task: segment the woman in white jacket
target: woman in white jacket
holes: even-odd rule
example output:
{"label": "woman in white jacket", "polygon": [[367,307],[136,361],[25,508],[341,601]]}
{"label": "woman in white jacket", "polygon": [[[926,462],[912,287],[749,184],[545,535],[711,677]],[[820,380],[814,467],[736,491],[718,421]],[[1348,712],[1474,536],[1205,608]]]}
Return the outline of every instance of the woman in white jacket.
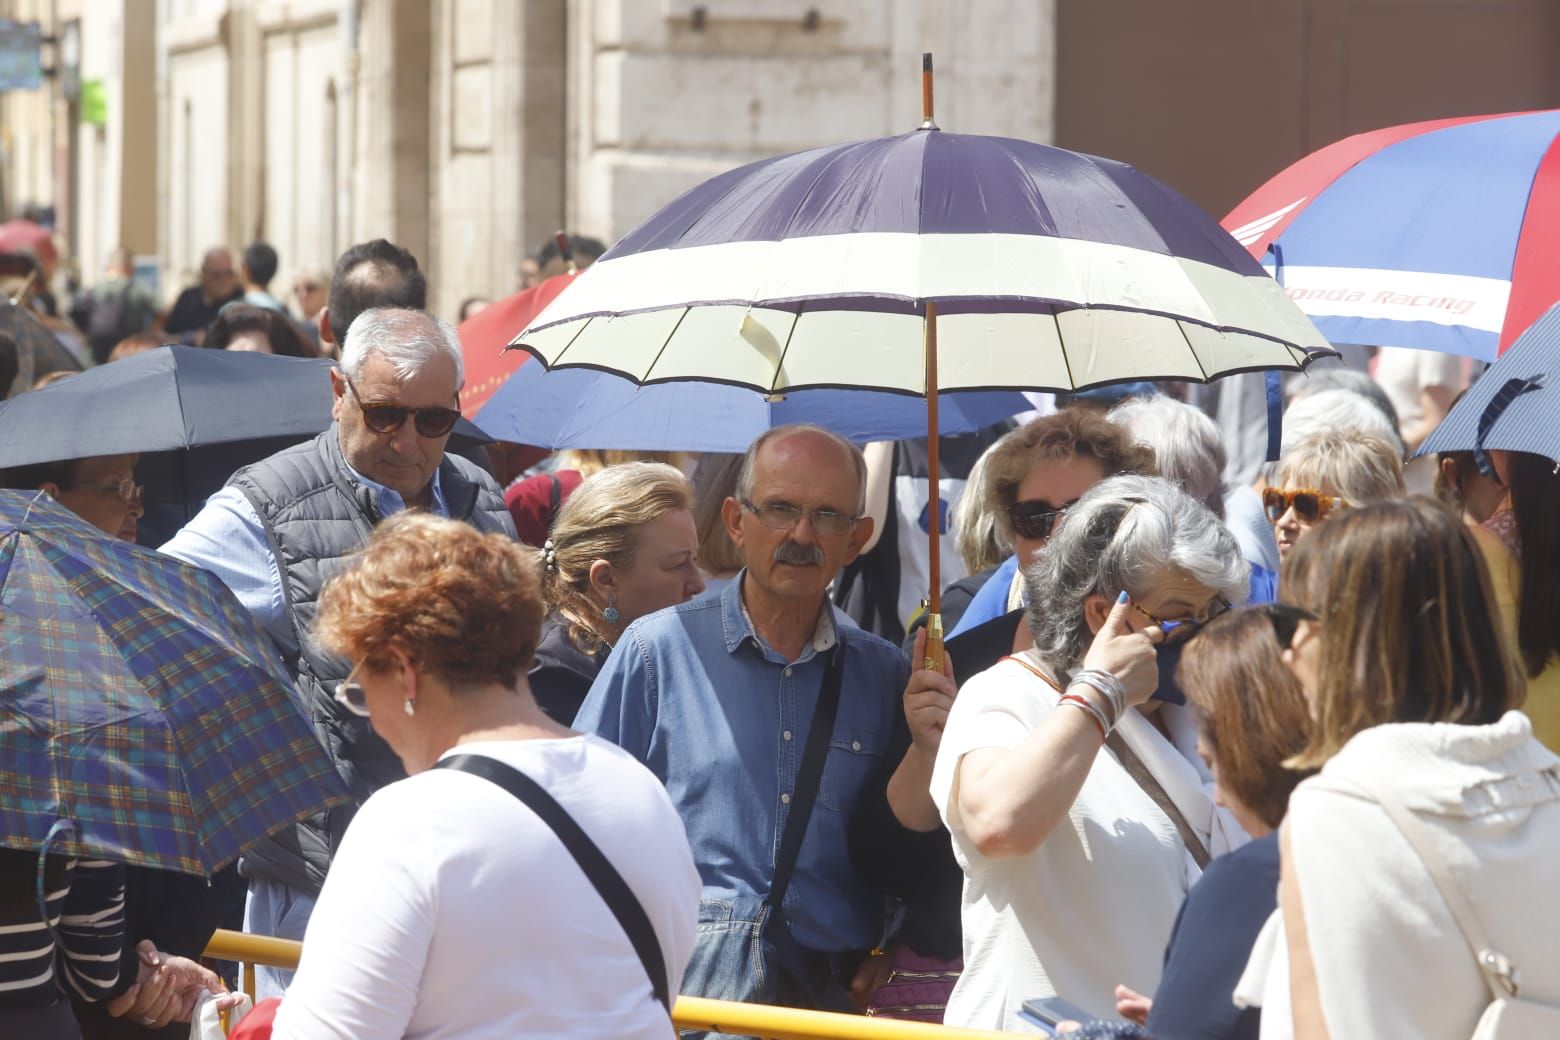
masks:
{"label": "woman in white jacket", "polygon": [[[1288,953],[1295,1037],[1467,1040],[1503,981],[1483,974],[1441,890],[1451,886],[1467,900],[1490,946],[1509,963],[1523,998],[1560,1009],[1560,902],[1554,895],[1555,864],[1560,861],[1560,760],[1533,738],[1528,718],[1517,710],[1524,687],[1498,622],[1481,553],[1458,518],[1427,498],[1381,502],[1344,512],[1301,542],[1284,566],[1284,596],[1316,616],[1300,624],[1286,654],[1310,701],[1314,724],[1308,747],[1290,764],[1322,769],[1294,793],[1283,829],[1281,903]],[[1381,800],[1407,807],[1409,827],[1423,835],[1445,878],[1440,885]]]}

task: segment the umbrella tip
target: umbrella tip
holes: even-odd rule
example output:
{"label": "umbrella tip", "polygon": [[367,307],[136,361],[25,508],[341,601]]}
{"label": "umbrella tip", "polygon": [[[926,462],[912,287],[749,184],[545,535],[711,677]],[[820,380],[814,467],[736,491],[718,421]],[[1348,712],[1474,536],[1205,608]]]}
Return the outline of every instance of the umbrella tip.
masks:
{"label": "umbrella tip", "polygon": [[921,130],[939,130],[933,119],[933,60],[931,51],[922,53],[922,77],[923,121],[917,129]]}

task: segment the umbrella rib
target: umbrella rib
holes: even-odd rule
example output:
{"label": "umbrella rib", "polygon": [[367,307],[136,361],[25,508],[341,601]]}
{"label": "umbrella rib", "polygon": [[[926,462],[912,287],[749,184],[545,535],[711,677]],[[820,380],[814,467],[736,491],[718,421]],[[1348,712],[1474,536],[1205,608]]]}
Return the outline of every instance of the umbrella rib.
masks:
{"label": "umbrella rib", "polygon": [[1182,336],[1193,359],[1197,365],[1201,374],[1203,383],[1208,384],[1209,378],[1206,369],[1202,364],[1200,358],[1186,333],[1183,323],[1177,320],[1175,326]]}
{"label": "umbrella rib", "polygon": [[1056,328],[1058,341],[1064,366],[1067,372],[1068,383],[1071,390],[1077,390],[1076,379],[1072,371],[1067,344],[1063,336],[1058,313],[1053,309],[1051,315]]}
{"label": "umbrella rib", "polygon": [[668,333],[649,365],[645,368],[643,377],[637,380],[641,385],[650,378],[655,368],[688,314],[693,308],[685,307],[673,327]]}
{"label": "umbrella rib", "polygon": [[596,319],[589,319],[580,323],[579,328],[569,340],[557,353],[551,362],[544,362],[547,368],[552,368],[561,365],[565,354],[592,323]]}
{"label": "umbrella rib", "polygon": [[795,329],[799,322],[802,307],[799,307],[788,330],[787,337],[778,357],[773,378],[771,380],[769,391],[771,395],[777,392],[776,385],[783,370],[784,362],[794,335]]}

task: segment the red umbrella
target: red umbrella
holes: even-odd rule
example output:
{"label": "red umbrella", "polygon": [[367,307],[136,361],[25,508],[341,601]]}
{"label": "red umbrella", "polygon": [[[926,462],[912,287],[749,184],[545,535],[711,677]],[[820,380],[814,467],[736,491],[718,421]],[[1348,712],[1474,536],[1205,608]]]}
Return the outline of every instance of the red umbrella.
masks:
{"label": "red umbrella", "polygon": [[465,366],[465,385],[461,395],[461,410],[469,420],[492,395],[529,356],[525,351],[505,349],[553,299],[574,280],[574,273],[550,277],[538,285],[495,302],[457,327],[462,346]]}
{"label": "red umbrella", "polygon": [[57,264],[57,254],[50,231],[37,223],[22,219],[13,219],[0,225],[0,252],[15,252],[25,250],[32,252],[46,269],[51,269]]}

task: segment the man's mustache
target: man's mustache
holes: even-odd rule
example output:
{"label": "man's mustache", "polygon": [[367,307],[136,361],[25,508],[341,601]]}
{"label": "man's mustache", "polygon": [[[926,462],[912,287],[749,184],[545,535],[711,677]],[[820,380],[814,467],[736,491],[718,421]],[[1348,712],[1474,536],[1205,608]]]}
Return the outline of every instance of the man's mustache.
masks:
{"label": "man's mustache", "polygon": [[825,563],[824,552],[817,545],[805,545],[789,540],[777,547],[773,554],[773,562],[783,564],[802,566],[810,565],[821,566]]}

